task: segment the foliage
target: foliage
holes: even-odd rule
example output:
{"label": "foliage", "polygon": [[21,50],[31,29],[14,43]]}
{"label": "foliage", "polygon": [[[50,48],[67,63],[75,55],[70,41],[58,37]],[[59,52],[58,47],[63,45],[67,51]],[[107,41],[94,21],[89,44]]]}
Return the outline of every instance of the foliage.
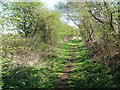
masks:
{"label": "foliage", "polygon": [[[2,4],[3,8],[1,9],[5,10],[1,13],[6,16],[3,17],[6,23],[8,23],[9,26],[13,25],[11,26],[14,26],[9,29],[11,30],[11,28],[14,30],[16,30],[20,33],[24,33],[26,38],[27,36],[28,38],[28,35],[33,33],[34,31],[35,33],[36,27],[35,29],[36,25],[35,22],[36,22],[35,18],[33,17],[35,17],[33,13],[33,9],[37,9],[37,8],[42,6],[42,3],[36,2],[3,2]],[[32,28],[32,32],[31,30]]]}

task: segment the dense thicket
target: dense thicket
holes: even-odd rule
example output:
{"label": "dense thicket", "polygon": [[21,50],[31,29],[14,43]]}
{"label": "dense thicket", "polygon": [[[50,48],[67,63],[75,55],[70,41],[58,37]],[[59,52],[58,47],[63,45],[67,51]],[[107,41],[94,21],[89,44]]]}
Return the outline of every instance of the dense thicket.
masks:
{"label": "dense thicket", "polygon": [[118,9],[119,7],[119,2],[101,2],[98,1],[94,2],[75,2],[59,3],[56,7],[63,13],[68,17],[65,18],[71,19],[79,28],[80,34],[80,38],[81,36],[86,45],[90,50],[94,60],[98,61],[98,62],[106,64],[106,66],[114,68],[119,68],[120,66],[120,30],[118,29],[118,25],[120,24],[119,20],[120,14]]}

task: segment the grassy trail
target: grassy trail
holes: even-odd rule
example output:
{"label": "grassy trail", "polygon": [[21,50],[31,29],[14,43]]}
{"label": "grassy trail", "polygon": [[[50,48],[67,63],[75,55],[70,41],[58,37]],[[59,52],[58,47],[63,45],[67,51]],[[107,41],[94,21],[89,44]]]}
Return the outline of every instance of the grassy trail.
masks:
{"label": "grassy trail", "polygon": [[75,52],[74,54],[75,50],[75,46],[73,44],[71,51],[71,56],[68,60],[67,58],[67,61],[63,70],[63,74],[64,73],[61,77],[60,79],[61,83],[60,88],[68,88],[67,81],[69,78],[69,72],[71,72],[71,69],[72,65],[71,65],[75,57]]}
{"label": "grassy trail", "polygon": [[38,60],[37,63],[30,67],[24,66],[20,66],[16,68],[10,72],[12,74],[7,77],[3,78],[4,84],[3,88],[73,88],[71,87],[78,88],[109,88],[120,87],[120,78],[118,78],[120,75],[120,73],[114,70],[108,69],[107,69],[101,64],[92,62],[90,58],[88,49],[85,48],[83,44],[80,40],[70,40],[72,41],[65,42],[58,47],[58,52],[54,53],[54,57],[48,58],[43,59],[45,60]]}
{"label": "grassy trail", "polygon": [[107,88],[105,87],[110,88],[120,87],[120,78],[118,78],[120,75],[120,73],[114,70],[108,69],[105,68],[104,65],[97,63],[92,62],[92,61],[89,55],[89,50],[85,48],[82,42],[78,40],[73,40],[68,42],[67,42],[65,46],[64,44],[64,50],[67,51],[63,54],[67,55],[66,54],[70,56],[65,60],[67,60],[64,66],[63,72],[63,76],[61,76],[63,80],[63,82],[60,78],[62,85],[61,83],[61,87],[66,88],[66,87],[69,88],[75,87],[76,88]]}
{"label": "grassy trail", "polygon": [[[68,41],[70,42],[66,43],[66,47],[70,47],[68,48],[67,49],[65,53],[69,52],[72,54],[69,54],[69,58],[65,60],[67,60],[67,61],[64,66],[63,73],[60,77],[61,85],[60,83],[60,88],[68,88],[71,86],[69,84],[71,77],[70,75],[76,72],[74,72],[74,66],[73,68],[74,64],[77,64],[73,61],[76,60],[77,60],[75,53],[76,53],[79,45],[80,45],[79,40],[78,42],[76,41]],[[79,52],[80,52],[80,51],[79,50]],[[79,56],[80,56],[80,55],[79,54]]]}

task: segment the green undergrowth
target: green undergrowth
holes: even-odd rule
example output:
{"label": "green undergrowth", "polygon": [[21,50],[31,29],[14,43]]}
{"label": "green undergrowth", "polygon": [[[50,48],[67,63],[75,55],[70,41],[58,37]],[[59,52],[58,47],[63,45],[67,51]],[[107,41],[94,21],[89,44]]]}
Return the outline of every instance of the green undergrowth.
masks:
{"label": "green undergrowth", "polygon": [[[4,78],[3,77],[4,84],[3,88],[45,88],[52,87],[56,87],[57,82],[56,84],[57,80],[58,82],[57,76],[55,76],[51,69],[50,63],[49,65],[47,61],[47,66],[45,66],[41,67],[40,61],[38,62],[37,63],[37,64],[31,67],[22,66],[20,67],[15,68],[17,69],[11,70],[11,75]],[[44,64],[43,61],[42,63]]]}
{"label": "green undergrowth", "polygon": [[65,67],[67,60],[70,59],[71,55],[71,52],[74,46],[74,49],[75,57],[71,65],[71,72],[68,73],[69,79],[68,77],[67,83],[68,87],[85,88],[111,88],[109,87],[114,88],[120,87],[120,73],[114,70],[108,69],[104,67],[104,65],[98,63],[94,63],[90,58],[89,54],[89,50],[85,48],[81,40],[70,40],[72,41],[65,42],[58,46],[57,52],[53,53],[53,56],[48,58],[48,57],[42,59],[44,60],[37,60],[37,62],[32,66],[19,66],[14,69],[10,70],[10,74],[8,76],[4,77],[3,78],[4,85],[3,86],[4,89],[9,88],[59,88],[60,82],[60,76],[64,74],[63,70]]}
{"label": "green undergrowth", "polygon": [[70,50],[70,46],[65,45],[68,43],[64,43],[62,44],[58,47],[58,51],[55,52],[57,53],[53,53],[53,57],[47,57],[42,59],[44,60],[37,60],[37,62],[32,66],[19,66],[14,69],[10,70],[10,74],[2,78],[4,85],[3,84],[3,89],[10,88],[58,88],[60,83],[59,76],[60,78],[59,74],[61,74],[64,66],[66,62],[66,59],[70,57],[69,56],[71,52],[64,53],[68,50],[68,51]]}

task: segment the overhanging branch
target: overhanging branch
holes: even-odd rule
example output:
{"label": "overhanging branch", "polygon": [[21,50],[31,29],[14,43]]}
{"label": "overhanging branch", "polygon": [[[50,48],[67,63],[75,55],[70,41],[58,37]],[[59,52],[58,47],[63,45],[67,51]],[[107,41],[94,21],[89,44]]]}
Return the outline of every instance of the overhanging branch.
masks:
{"label": "overhanging branch", "polygon": [[73,22],[77,27],[78,25],[78,28],[81,28],[71,17],[68,13],[67,15]]}

